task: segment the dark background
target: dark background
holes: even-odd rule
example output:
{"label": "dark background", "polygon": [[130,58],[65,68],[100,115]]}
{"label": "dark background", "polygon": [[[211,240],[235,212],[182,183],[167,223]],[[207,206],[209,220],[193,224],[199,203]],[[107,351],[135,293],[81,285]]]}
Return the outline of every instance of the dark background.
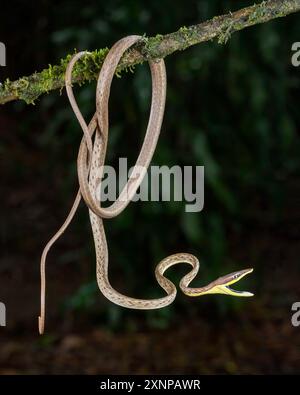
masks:
{"label": "dark background", "polygon": [[[255,298],[242,300],[218,295],[190,299],[180,293],[170,307],[155,311],[132,311],[113,305],[100,294],[95,281],[95,256],[87,209],[82,205],[71,226],[49,254],[47,277],[48,281],[46,334],[41,338],[37,332],[37,317],[39,313],[39,259],[43,247],[65,218],[77,190],[76,157],[82,133],[72,113],[64,89],[61,95],[56,91],[42,97],[33,106],[18,102],[7,104],[0,109],[1,198],[0,227],[1,252],[0,273],[0,299],[7,306],[7,328],[0,328],[0,373],[300,373],[300,329],[291,326],[291,305],[299,299],[299,224],[300,220],[299,155],[299,103],[300,69],[291,65],[291,43],[300,40],[299,13],[236,33],[225,46],[215,41],[202,44],[167,57],[168,86],[166,110],[161,136],[152,163],[159,165],[205,165],[205,207],[201,213],[185,213],[183,202],[134,202],[117,218],[105,221],[110,253],[110,276],[112,283],[118,290],[135,297],[156,297],[163,295],[154,278],[154,269],[159,260],[172,253],[186,251],[199,257],[202,265],[196,285],[203,285],[224,274],[252,266],[256,270],[236,288],[254,291]],[[0,79],[14,79],[40,70],[74,51],[109,47],[121,37],[130,34],[165,34],[251,4],[251,1],[151,1],[42,1],[36,2],[11,1],[1,5],[0,41],[7,45],[7,67],[0,67]],[[114,81],[110,104],[110,137],[107,163],[116,165],[119,157],[127,157],[133,165],[143,137],[148,114],[150,95],[149,69],[144,65]],[[95,83],[76,89],[81,109],[88,120],[95,108]],[[182,264],[167,274],[176,284],[188,268]]]}

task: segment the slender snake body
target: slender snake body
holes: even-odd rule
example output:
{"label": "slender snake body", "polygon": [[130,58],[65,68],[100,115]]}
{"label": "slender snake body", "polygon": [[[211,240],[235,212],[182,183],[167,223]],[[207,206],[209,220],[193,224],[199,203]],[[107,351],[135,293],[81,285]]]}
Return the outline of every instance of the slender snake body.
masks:
{"label": "slender snake body", "polygon": [[197,275],[199,268],[199,261],[195,256],[185,253],[180,253],[169,256],[161,261],[155,269],[155,276],[160,286],[165,290],[167,295],[163,297],[149,300],[132,298],[118,292],[111,286],[108,276],[108,248],[103,223],[103,218],[113,218],[123,211],[135,194],[152,159],[160,132],[164,112],[166,93],[166,74],[164,60],[149,61],[152,80],[152,98],[150,114],[145,138],[135,165],[127,183],[114,203],[105,208],[101,207],[96,197],[96,191],[100,184],[106,152],[108,137],[108,104],[112,79],[121,57],[125,51],[142,38],[134,35],[119,40],[110,50],[104,62],[99,75],[96,93],[96,111],[89,125],[87,125],[79,109],[74,96],[71,83],[71,76],[74,65],[86,52],[77,53],[71,60],[66,71],[66,88],[70,103],[83,131],[83,138],[80,145],[77,161],[78,178],[80,187],[70,212],[63,225],[47,244],[43,252],[41,260],[41,313],[39,319],[39,332],[44,333],[45,311],[45,265],[47,253],[53,244],[63,233],[73,218],[82,197],[88,206],[96,253],[96,269],[97,281],[99,288],[106,298],[118,305],[133,309],[156,309],[169,305],[174,301],[177,291],[175,285],[164,276],[165,271],[173,265],[183,262],[192,265],[192,270],[181,279],[179,287],[187,296],[198,296],[209,293],[217,293],[230,294],[236,296],[253,296],[249,293],[231,290],[228,286],[252,271],[252,269],[243,270],[220,278],[201,288],[190,288],[189,284]]}

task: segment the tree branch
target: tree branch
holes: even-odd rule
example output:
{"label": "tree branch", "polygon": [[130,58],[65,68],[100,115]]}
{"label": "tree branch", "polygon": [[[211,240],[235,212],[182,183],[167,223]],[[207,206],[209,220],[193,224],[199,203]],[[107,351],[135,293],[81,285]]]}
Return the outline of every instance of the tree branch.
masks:
{"label": "tree branch", "polygon": [[[183,50],[191,46],[208,40],[217,39],[219,43],[226,43],[230,37],[232,33],[254,25],[259,24],[300,11],[300,0],[269,0],[253,6],[247,7],[235,12],[216,17],[203,23],[188,27],[181,27],[178,31],[164,35],[157,35],[154,37],[145,37],[138,43],[124,54],[117,70],[118,73],[125,69],[129,69],[150,59],[163,58],[171,54],[176,51]],[[0,104],[19,99],[23,100],[27,103],[33,103],[41,95],[56,89],[62,89],[64,86],[64,75],[66,67],[72,55],[68,55],[67,57],[61,60],[59,65],[51,66],[38,73],[37,72],[28,77],[24,77],[12,82],[7,80],[2,84],[0,84]],[[74,69],[73,76],[73,82],[83,84],[84,82],[96,79],[108,50],[108,48],[97,50],[82,58],[77,64]]]}

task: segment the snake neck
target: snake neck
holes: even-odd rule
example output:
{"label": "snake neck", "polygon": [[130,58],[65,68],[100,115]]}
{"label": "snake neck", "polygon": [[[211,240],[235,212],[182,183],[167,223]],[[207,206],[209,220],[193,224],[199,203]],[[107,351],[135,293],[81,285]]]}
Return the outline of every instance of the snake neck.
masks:
{"label": "snake neck", "polygon": [[184,294],[191,297],[196,297],[211,294],[215,294],[222,293],[222,292],[218,290],[218,285],[217,280],[216,280],[203,287],[199,287],[195,288],[186,286],[185,287],[181,284],[180,283],[180,287]]}

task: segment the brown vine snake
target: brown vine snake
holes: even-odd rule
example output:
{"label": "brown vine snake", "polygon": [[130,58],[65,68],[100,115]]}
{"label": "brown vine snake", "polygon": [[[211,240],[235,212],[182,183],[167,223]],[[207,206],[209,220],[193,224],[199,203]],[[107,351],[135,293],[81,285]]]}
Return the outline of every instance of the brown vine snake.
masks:
{"label": "brown vine snake", "polygon": [[152,159],[160,132],[164,112],[166,93],[166,74],[164,60],[149,61],[152,80],[152,98],[150,114],[145,138],[138,158],[128,181],[116,201],[106,208],[101,207],[96,198],[96,191],[100,186],[108,139],[108,104],[112,80],[119,62],[124,52],[142,38],[140,36],[132,35],[119,40],[111,49],[105,59],[98,78],[96,94],[96,111],[88,126],[81,113],[74,97],[71,82],[72,71],[75,63],[88,52],[80,52],[73,56],[67,68],[65,77],[67,94],[73,110],[83,131],[84,135],[80,145],[77,161],[77,169],[80,188],[69,214],[62,226],[46,245],[41,258],[41,312],[39,318],[39,332],[43,334],[45,323],[45,291],[46,287],[45,274],[45,263],[48,251],[56,240],[61,236],[73,218],[82,197],[89,208],[89,212],[96,253],[96,274],[99,288],[106,298],[116,304],[127,308],[138,309],[157,309],[171,304],[175,299],[177,290],[174,284],[163,275],[166,270],[177,263],[189,263],[193,269],[181,279],[179,286],[183,293],[189,296],[200,296],[206,294],[224,294],[242,297],[253,296],[251,292],[233,290],[229,286],[253,271],[253,269],[247,269],[238,271],[219,278],[206,286],[199,288],[188,287],[199,271],[199,260],[194,256],[187,253],[177,253],[164,259],[156,266],[155,275],[159,284],[168,295],[154,299],[137,299],[121,294],[112,287],[108,278],[108,250],[103,223],[103,218],[113,218],[122,212],[135,194]]}

